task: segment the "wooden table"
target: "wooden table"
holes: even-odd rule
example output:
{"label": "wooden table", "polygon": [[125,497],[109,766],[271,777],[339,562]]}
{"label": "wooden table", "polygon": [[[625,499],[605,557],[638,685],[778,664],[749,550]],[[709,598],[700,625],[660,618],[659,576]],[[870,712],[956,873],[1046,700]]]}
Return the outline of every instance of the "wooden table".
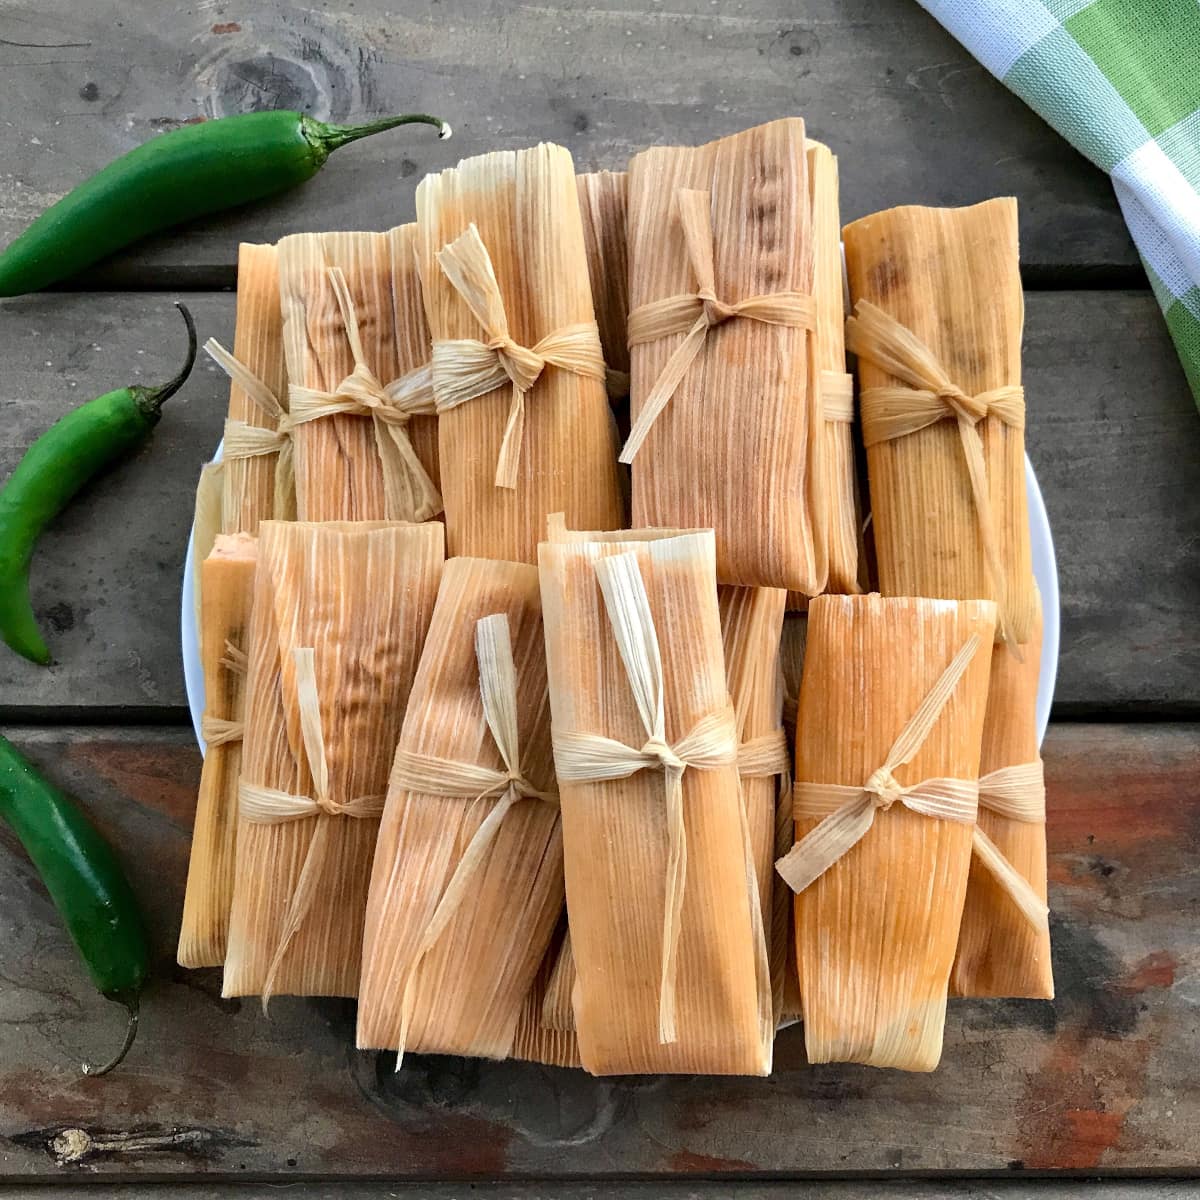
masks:
{"label": "wooden table", "polygon": [[[453,143],[406,130],[343,150],[315,183],[278,201],[157,240],[95,270],[65,291],[0,304],[0,477],[39,431],[81,399],[128,381],[165,379],[182,349],[172,298],[187,291],[204,336],[232,337],[235,246],[301,229],[380,228],[411,218],[416,180],[464,155],[552,138],[569,146],[580,168],[617,167],[646,142],[695,141],[796,111],[840,154],[845,219],[903,201],[959,205],[1006,192],[1020,197],[1030,448],[1054,527],[1062,585],[1063,647],[1054,721],[1046,745],[1057,1002],[952,1003],[943,1066],[927,1076],[805,1065],[800,1030],[782,1033],[771,1079],[600,1079],[525,1065],[411,1057],[396,1075],[388,1057],[355,1053],[349,1002],[277,1000],[267,1021],[256,1004],[222,1001],[217,972],[184,973],[173,962],[199,757],[187,724],[178,648],[179,581],[196,471],[217,441],[228,387],[207,363],[172,405],[151,448],[90,489],[45,539],[33,590],[59,660],[49,671],[0,655],[0,722],[51,776],[76,792],[123,853],[151,917],[157,960],[139,1044],[123,1069],[105,1080],[80,1079],[74,1064],[117,1040],[121,1017],[91,993],[42,887],[10,836],[0,833],[0,1180],[14,1185],[95,1178],[94,1198],[120,1180],[191,1182],[195,1195],[225,1194],[221,1180],[314,1181],[303,1195],[394,1195],[366,1180],[579,1180],[572,1188],[504,1186],[497,1196],[591,1195],[603,1179],[673,1178],[652,1195],[697,1195],[700,1180],[755,1179],[754,1195],[777,1195],[767,1178],[1046,1172],[1185,1174],[1200,1170],[1200,737],[1200,424],[1107,182],[975,63],[911,0],[617,0],[536,4],[354,0],[330,14],[280,0],[244,5],[207,0],[188,9],[115,0],[6,0],[0,8],[0,240],[115,154],[184,121],[256,107],[299,107],[336,119],[395,110],[431,109],[454,120]],[[949,1196],[943,1181],[870,1187],[874,1195]],[[1174,1186],[1119,1183],[1110,1196],[1183,1195]]]}

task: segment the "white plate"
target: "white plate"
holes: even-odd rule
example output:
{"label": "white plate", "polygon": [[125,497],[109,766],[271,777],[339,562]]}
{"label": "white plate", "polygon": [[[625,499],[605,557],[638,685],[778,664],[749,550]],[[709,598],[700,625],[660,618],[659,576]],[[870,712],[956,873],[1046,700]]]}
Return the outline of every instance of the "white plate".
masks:
{"label": "white plate", "polygon": [[[1026,473],[1033,568],[1042,597],[1044,616],[1043,644],[1037,702],[1039,741],[1043,738],[1048,724],[1056,676],[1059,647],[1060,623],[1058,578],[1051,533],[1043,500],[1033,469],[1026,458]],[[192,538],[189,534],[183,578],[181,620],[183,666],[188,705],[197,740],[203,754],[204,744],[200,736],[200,722],[205,702],[204,685],[200,663],[195,619]],[[221,450],[219,446],[215,458],[220,459]]]}

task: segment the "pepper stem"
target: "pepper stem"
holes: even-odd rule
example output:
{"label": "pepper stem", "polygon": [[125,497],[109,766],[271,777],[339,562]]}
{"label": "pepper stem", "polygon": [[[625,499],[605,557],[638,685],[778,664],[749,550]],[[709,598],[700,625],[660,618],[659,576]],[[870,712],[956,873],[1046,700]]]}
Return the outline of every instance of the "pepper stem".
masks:
{"label": "pepper stem", "polygon": [[125,1058],[133,1044],[137,1034],[139,1021],[139,1000],[135,993],[131,996],[116,996],[110,997],[125,1005],[128,1015],[128,1021],[124,1041],[118,1053],[108,1062],[99,1066],[86,1062],[82,1064],[82,1071],[84,1075],[91,1077],[103,1076],[115,1069]]}
{"label": "pepper stem", "polygon": [[188,338],[188,348],[186,361],[180,371],[168,382],[156,388],[137,386],[130,389],[133,394],[134,400],[143,415],[152,422],[158,421],[163,404],[181,388],[189,376],[196,360],[197,352],[197,334],[194,320],[187,306],[178,301],[174,303],[182,316],[187,328]]}
{"label": "pepper stem", "polygon": [[308,117],[302,118],[306,134],[316,141],[326,154],[349,143],[374,134],[407,124],[424,124],[437,127],[441,141],[448,139],[452,132],[449,123],[435,116],[427,114],[405,114],[354,125],[337,125],[316,121]]}

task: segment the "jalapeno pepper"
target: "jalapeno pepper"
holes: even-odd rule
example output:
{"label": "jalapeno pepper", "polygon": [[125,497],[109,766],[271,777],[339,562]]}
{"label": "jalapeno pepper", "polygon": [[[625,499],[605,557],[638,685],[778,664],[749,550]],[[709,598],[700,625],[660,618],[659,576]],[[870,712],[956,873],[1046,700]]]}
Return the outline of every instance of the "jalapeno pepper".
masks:
{"label": "jalapeno pepper", "polygon": [[105,394],[77,408],[58,421],[30,447],[0,491],[0,638],[14,650],[37,664],[48,664],[51,656],[37,625],[29,597],[29,566],[41,532],[96,472],[133,451],[147,438],[159,420],[163,403],[181,387],[191,371],[196,355],[196,330],[189,310],[178,303],[189,333],[188,359],[177,377],[160,387],[131,386]]}
{"label": "jalapeno pepper", "polygon": [[124,1045],[112,1060],[100,1067],[83,1064],[84,1074],[106,1074],[122,1061],[136,1037],[140,995],[149,974],[149,948],[137,899],[111,847],[71,799],[40,775],[6,738],[0,735],[0,817],[11,826],[35,865],[99,992],[126,1007],[129,1017]]}
{"label": "jalapeno pepper", "polygon": [[315,176],[335,149],[350,142],[407,123],[437,125],[442,137],[449,137],[449,126],[438,118],[424,114],[396,116],[354,126],[326,124],[294,111],[271,111],[233,116],[190,125],[160,136],[117,159],[54,204],[0,254],[0,296],[14,296],[42,289],[69,277],[114,252],[150,234],[198,217],[248,203],[290,188]]}

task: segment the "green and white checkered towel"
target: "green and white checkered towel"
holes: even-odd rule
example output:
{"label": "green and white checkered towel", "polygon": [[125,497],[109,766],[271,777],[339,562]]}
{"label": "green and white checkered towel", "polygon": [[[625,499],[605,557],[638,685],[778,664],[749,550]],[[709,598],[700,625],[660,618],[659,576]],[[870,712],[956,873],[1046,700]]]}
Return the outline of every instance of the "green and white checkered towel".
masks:
{"label": "green and white checkered towel", "polygon": [[1110,174],[1119,203],[1173,337],[1195,398],[1200,405],[1200,0],[919,0],[979,61],[1094,163]]}

